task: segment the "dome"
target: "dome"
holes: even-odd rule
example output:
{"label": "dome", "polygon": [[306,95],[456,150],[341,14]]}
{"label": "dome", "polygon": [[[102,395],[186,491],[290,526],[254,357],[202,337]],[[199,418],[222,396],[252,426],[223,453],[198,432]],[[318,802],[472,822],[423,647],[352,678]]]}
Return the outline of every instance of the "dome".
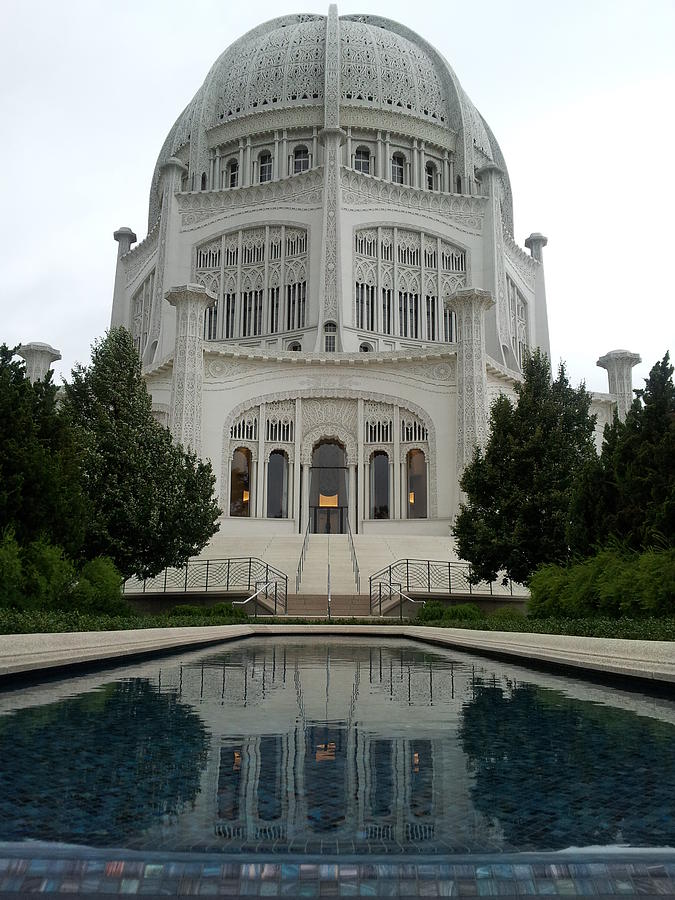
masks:
{"label": "dome", "polygon": [[[307,13],[276,18],[251,30],[225,50],[212,67],[199,91],[176,121],[164,144],[155,169],[150,201],[149,227],[153,225],[159,214],[159,176],[162,165],[171,157],[181,157],[195,173],[203,164],[211,133],[235,122],[241,132],[242,120],[251,119],[251,133],[264,130],[257,117],[279,110],[323,109],[326,78],[327,17]],[[506,206],[505,215],[510,218],[510,190],[502,154],[490,130],[461,87],[451,67],[433,47],[409,29],[390,20],[370,15],[352,15],[338,18],[337,37],[341,110],[380,110],[398,118],[399,126],[415,132],[415,121],[457,135],[456,159],[462,169],[494,163],[504,170]]]}

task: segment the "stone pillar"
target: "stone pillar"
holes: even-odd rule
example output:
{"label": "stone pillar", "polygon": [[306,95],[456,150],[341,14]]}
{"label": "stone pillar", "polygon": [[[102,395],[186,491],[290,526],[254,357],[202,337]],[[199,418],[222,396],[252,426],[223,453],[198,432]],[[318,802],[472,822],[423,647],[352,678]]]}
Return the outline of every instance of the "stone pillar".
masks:
{"label": "stone pillar", "polygon": [[612,350],[597,360],[597,366],[606,369],[608,374],[609,392],[615,402],[619,419],[624,421],[633,401],[632,380],[632,368],[642,361],[640,355],[626,350]]}
{"label": "stone pillar", "polygon": [[[298,530],[301,530],[301,516],[300,499],[301,477],[301,449],[302,427],[302,402],[301,398],[296,398],[295,403],[294,451],[294,455],[293,470],[294,474],[293,483],[293,516],[297,523]],[[284,242],[282,237],[282,247]]]}
{"label": "stone pillar", "polygon": [[51,368],[52,363],[62,358],[61,353],[46,343],[32,342],[31,343],[23,344],[17,349],[17,354],[25,360],[26,364],[26,374],[28,378],[33,384],[46,378]]}
{"label": "stone pillar", "polygon": [[543,259],[543,249],[547,244],[547,238],[539,233],[533,233],[525,241],[525,246],[530,250],[532,258],[539,264],[536,269],[535,276],[534,331],[533,338],[536,345],[540,347],[550,356],[550,346]]}
{"label": "stone pillar", "polygon": [[113,236],[118,245],[117,259],[114,286],[111,323],[112,327],[128,324],[126,312],[126,276],[125,265],[120,259],[131,249],[131,244],[137,241],[137,235],[128,227],[122,227],[115,231]]}
{"label": "stone pillar", "polygon": [[203,286],[197,283],[174,287],[165,294],[165,299],[176,308],[176,333],[173,368],[171,397],[170,428],[175,441],[199,454],[201,447],[204,318],[206,309],[215,303],[216,297]]}
{"label": "stone pillar", "polygon": [[494,306],[494,301],[489,291],[468,288],[454,292],[445,304],[456,312],[458,332],[457,371],[457,426],[456,431],[457,449],[456,458],[457,470],[460,475],[472,458],[475,447],[485,445],[488,432],[488,414],[484,314]]}
{"label": "stone pillar", "polygon": [[351,462],[348,467],[348,511],[349,525],[354,533],[356,530],[356,504],[357,500],[356,493],[356,475],[357,467],[355,463]]}
{"label": "stone pillar", "polygon": [[302,467],[302,482],[301,503],[302,507],[301,512],[302,533],[304,536],[309,520],[309,505],[310,473],[310,463],[304,463]]}

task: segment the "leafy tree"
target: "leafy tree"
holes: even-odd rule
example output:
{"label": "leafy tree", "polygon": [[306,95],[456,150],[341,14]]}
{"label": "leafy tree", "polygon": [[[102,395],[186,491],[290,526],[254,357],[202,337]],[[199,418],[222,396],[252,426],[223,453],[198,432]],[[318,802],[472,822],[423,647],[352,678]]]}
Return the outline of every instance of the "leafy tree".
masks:
{"label": "leafy tree", "polygon": [[563,364],[552,382],[550,364],[546,355],[537,350],[525,362],[522,383],[516,385],[517,403],[501,395],[491,408],[491,434],[484,452],[477,448],[459,483],[467,499],[461,506],[453,531],[461,557],[470,561],[474,580],[494,580],[500,570],[515,581],[526,583],[539,564],[553,562],[564,563],[568,557],[566,535],[572,486],[580,469],[595,453],[592,440],[594,419],[589,413],[591,399],[583,385],[577,389],[571,387]]}
{"label": "leafy tree", "polygon": [[113,328],[93,346],[91,366],[73,369],[71,385],[66,385],[66,408],[86,447],[83,469],[86,489],[93,506],[85,540],[85,557],[110,556],[125,578],[135,573],[140,577],[154,576],[165,567],[182,565],[203,547],[218,528],[216,521],[220,511],[213,495],[214,477],[210,463],[201,461],[194,453],[174,444],[168,431],[156,422],[151,413],[151,401],[141,374],[140,362],[129,332],[122,328]]}
{"label": "leafy tree", "polygon": [[568,539],[573,550],[582,556],[614,539],[635,550],[675,544],[675,387],[673,383],[673,368],[667,355],[653,366],[643,389],[635,391],[636,397],[624,423],[615,418],[614,422],[606,427],[601,455],[589,462],[580,474],[574,490]]}
{"label": "leafy tree", "polygon": [[0,345],[0,533],[10,529],[21,546],[43,537],[64,548],[69,555],[76,556],[82,544],[88,513],[88,502],[82,488],[80,476],[82,449],[66,418],[60,413],[57,403],[57,387],[51,383],[51,372],[44,381],[32,384],[26,376],[24,363],[14,358],[16,350]]}

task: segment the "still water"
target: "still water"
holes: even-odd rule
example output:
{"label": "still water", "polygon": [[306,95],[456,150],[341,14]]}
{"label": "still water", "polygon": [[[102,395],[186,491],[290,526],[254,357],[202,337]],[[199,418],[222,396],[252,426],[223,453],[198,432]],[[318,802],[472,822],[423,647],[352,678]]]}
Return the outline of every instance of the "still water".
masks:
{"label": "still water", "polygon": [[223,650],[202,651],[0,694],[0,841],[33,840],[149,850],[304,853],[449,853],[550,850],[588,846],[675,847],[675,702],[585,683],[408,642],[341,638],[306,641],[273,638],[244,641]]}

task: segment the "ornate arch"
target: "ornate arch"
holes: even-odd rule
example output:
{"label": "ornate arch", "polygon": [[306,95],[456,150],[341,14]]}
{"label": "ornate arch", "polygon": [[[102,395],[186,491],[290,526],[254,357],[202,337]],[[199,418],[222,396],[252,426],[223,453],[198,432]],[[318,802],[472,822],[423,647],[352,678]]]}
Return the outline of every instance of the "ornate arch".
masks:
{"label": "ornate arch", "polygon": [[313,449],[319,442],[334,440],[341,444],[345,450],[347,465],[356,465],[358,458],[357,441],[356,436],[351,434],[343,425],[336,423],[323,423],[309,430],[302,438],[300,457],[302,465],[311,465]]}
{"label": "ornate arch", "polygon": [[[342,389],[338,387],[307,389],[302,391],[301,399],[340,399],[369,401],[397,406],[417,416],[427,429],[427,440],[429,471],[430,508],[429,513],[431,518],[436,518],[438,507],[437,474],[437,457],[438,451],[435,426],[433,420],[426,410],[414,403],[394,396],[374,391],[364,391],[356,389]],[[298,390],[287,391],[264,394],[238,404],[226,417],[223,426],[221,476],[221,501],[226,502],[225,491],[229,474],[230,432],[231,425],[244,413],[263,403],[294,400],[298,397]],[[324,437],[330,429],[328,424],[321,426]],[[357,445],[357,439],[355,434],[353,443]],[[300,440],[304,442],[304,438],[300,434]]]}

